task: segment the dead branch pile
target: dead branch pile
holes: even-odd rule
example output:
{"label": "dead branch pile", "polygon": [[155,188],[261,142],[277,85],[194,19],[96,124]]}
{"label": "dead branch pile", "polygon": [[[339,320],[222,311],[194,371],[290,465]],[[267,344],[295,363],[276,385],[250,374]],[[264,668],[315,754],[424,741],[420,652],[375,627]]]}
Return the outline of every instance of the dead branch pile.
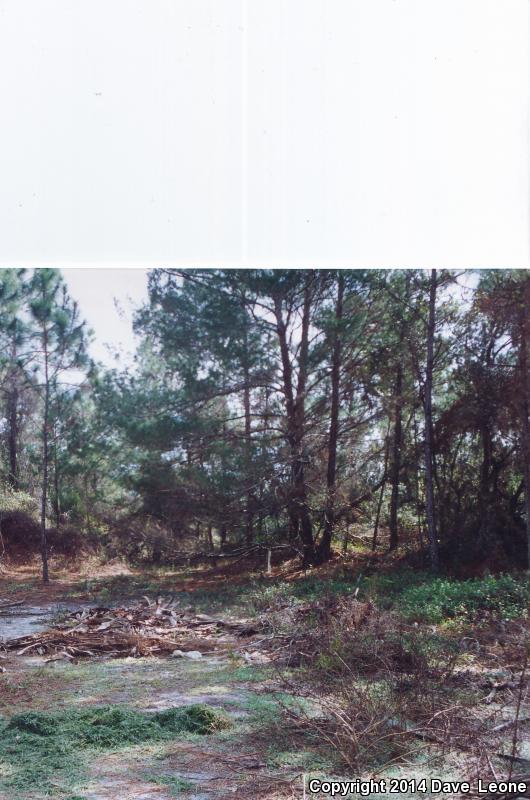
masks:
{"label": "dead branch pile", "polygon": [[145,597],[135,606],[115,608],[101,607],[86,609],[69,614],[62,623],[50,630],[8,640],[3,644],[7,651],[16,651],[18,655],[45,655],[52,654],[54,658],[70,659],[103,655],[114,657],[132,656],[137,657],[170,654],[176,651],[209,653],[227,649],[233,645],[237,637],[252,637],[259,630],[258,626],[246,620],[233,621],[214,618],[204,614],[194,614],[178,609],[174,603],[159,598],[155,602]]}
{"label": "dead branch pile", "polygon": [[341,598],[331,595],[312,602],[296,604],[273,603],[267,608],[262,609],[261,616],[263,627],[268,630],[270,635],[253,644],[254,651],[260,650],[267,654],[268,659],[284,665],[293,666],[307,665],[318,659],[323,649],[328,648],[331,640],[348,638],[349,643],[355,650],[358,636],[368,628],[377,641],[384,627],[392,629],[396,622],[377,613],[372,601],[362,602],[355,597]]}

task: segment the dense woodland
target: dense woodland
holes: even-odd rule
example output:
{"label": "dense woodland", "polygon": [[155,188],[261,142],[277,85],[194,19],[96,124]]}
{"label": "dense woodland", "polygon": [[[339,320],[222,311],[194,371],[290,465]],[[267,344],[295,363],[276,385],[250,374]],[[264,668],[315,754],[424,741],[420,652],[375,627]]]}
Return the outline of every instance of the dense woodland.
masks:
{"label": "dense woodland", "polygon": [[48,580],[48,555],[94,550],[138,562],[174,564],[192,556],[297,553],[306,568],[327,561],[334,553],[363,548],[381,552],[395,549],[431,570],[528,567],[530,539],[530,274],[522,270],[455,271],[443,270],[153,270],[149,275],[149,302],[134,315],[138,346],[134,360],[109,371],[88,357],[91,334],[58,269],[8,270],[0,272],[0,465],[2,558],[41,552],[44,580]]}

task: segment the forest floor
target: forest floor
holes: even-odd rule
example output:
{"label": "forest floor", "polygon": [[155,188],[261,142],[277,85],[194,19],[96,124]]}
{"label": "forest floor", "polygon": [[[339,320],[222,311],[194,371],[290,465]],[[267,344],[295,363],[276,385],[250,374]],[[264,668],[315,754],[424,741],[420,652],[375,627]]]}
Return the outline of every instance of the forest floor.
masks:
{"label": "forest floor", "polygon": [[[474,769],[470,748],[432,745],[420,737],[417,749],[383,768],[373,764],[354,775],[314,730],[294,728],[285,713],[293,700],[285,676],[294,680],[300,669],[246,661],[239,647],[196,659],[166,657],[86,658],[74,662],[48,661],[46,655],[19,656],[11,652],[0,658],[0,716],[3,720],[5,745],[0,744],[0,800],[40,800],[51,797],[61,800],[168,800],[177,796],[187,800],[212,800],[254,798],[303,798],[306,776],[379,777],[465,779]],[[117,564],[87,568],[84,574],[57,569],[48,587],[41,584],[36,565],[12,569],[0,575],[0,600],[22,603],[0,612],[0,640],[48,628],[67,611],[90,606],[113,606],[136,602],[142,595],[173,597],[178,607],[219,617],[239,618],[259,615],[271,606],[303,608],[330,595],[354,595],[359,584],[357,564],[349,572],[336,564],[307,577],[293,564],[275,568],[271,576],[252,574],[235,565],[219,569],[139,572]],[[519,693],[505,676],[513,676],[513,654],[490,624],[475,624],[468,630],[458,626],[458,644],[472,631],[478,647],[462,653],[465,675],[454,692],[459,704],[472,683],[473,704],[461,703],[463,713],[496,715],[502,724],[509,723],[519,703],[518,742],[512,744],[513,727],[507,726],[504,742],[495,745],[496,754],[485,753],[492,772],[484,778],[507,774],[506,763],[495,758],[499,751],[513,755],[511,773],[530,772],[530,742],[526,741],[530,708],[526,683]],[[142,712],[149,714],[198,703],[226,714],[231,723],[208,736],[186,730],[172,737],[147,735],[133,743],[123,736],[126,725],[138,725]],[[83,723],[85,711],[103,706],[125,710],[117,722],[121,736],[100,747],[78,746],[70,730]],[[375,578],[370,591],[383,608],[395,596],[407,611],[422,603],[421,585],[410,595],[409,576],[391,575]],[[56,738],[30,735],[44,712],[57,728]],[[528,630],[516,599],[505,613],[522,630]],[[20,732],[13,736],[8,720],[27,712]],[[433,620],[447,611],[423,602]],[[461,603],[461,597],[445,590],[445,604]],[[480,601],[466,589],[465,611]],[[443,635],[455,640],[455,621],[453,617]],[[398,796],[420,797],[431,792],[399,791]],[[427,620],[422,627],[433,631],[444,626]],[[499,594],[502,604],[507,588],[501,584]],[[502,623],[503,636],[512,621]],[[493,597],[496,583],[486,589]],[[434,589],[424,596],[433,599]]]}

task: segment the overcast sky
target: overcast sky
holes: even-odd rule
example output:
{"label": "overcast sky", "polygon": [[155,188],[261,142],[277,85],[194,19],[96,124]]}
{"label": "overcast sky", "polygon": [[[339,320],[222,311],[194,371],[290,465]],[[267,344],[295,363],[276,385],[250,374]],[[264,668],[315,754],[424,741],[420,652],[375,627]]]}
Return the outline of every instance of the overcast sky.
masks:
{"label": "overcast sky", "polygon": [[524,0],[152,0],[0,0],[0,260],[3,264],[69,266],[85,264],[304,266],[528,266],[528,98],[530,5]]}
{"label": "overcast sky", "polygon": [[[85,319],[94,334],[90,350],[92,357],[109,367],[122,367],[130,361],[135,351],[136,341],[132,328],[132,322],[135,309],[147,301],[147,282],[148,270],[140,268],[123,268],[90,269],[69,268],[61,270],[72,298],[78,302],[81,316]],[[475,288],[480,275],[475,271],[470,270],[460,274],[456,283],[450,290],[453,295],[464,302],[470,301],[469,289]]]}
{"label": "overcast sky", "polygon": [[85,319],[94,333],[94,340],[91,346],[91,356],[109,367],[118,366],[115,355],[119,355],[122,361],[134,352],[135,340],[132,329],[133,310],[147,300],[147,269],[81,269],[69,268],[62,271],[72,298],[78,302],[81,316]]}

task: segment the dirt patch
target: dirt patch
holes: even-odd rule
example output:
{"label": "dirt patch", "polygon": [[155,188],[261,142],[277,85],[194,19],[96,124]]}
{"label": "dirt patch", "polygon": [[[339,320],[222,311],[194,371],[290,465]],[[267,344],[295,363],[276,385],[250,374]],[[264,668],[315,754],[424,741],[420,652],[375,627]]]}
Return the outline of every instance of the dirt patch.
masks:
{"label": "dirt patch", "polygon": [[0,645],[3,640],[29,635],[48,628],[56,607],[50,606],[24,606],[0,609]]}

